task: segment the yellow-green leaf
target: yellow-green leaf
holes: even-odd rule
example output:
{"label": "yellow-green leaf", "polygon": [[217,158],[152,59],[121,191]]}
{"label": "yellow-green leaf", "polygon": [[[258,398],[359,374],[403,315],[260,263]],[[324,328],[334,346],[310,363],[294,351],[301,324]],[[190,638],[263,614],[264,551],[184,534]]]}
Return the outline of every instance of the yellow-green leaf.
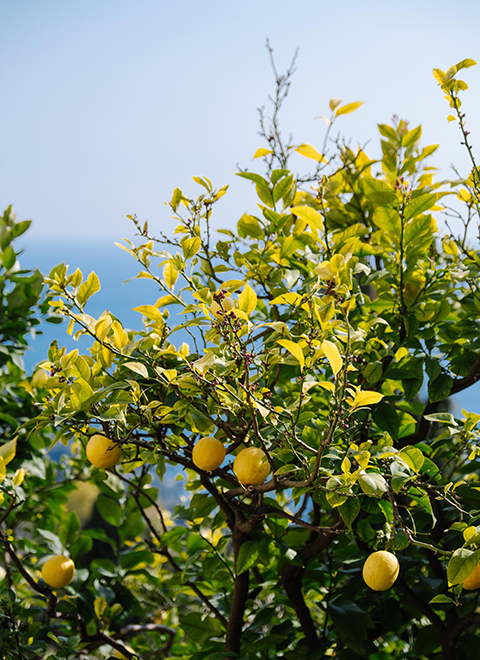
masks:
{"label": "yellow-green leaf", "polygon": [[164,267],[163,272],[163,278],[168,289],[173,289],[174,285],[177,280],[178,276],[178,270],[176,269],[172,260],[169,260]]}
{"label": "yellow-green leaf", "polygon": [[286,304],[298,304],[302,301],[302,296],[295,292],[288,292],[280,295],[273,299],[270,303],[271,305]]}
{"label": "yellow-green leaf", "polygon": [[440,69],[436,68],[434,68],[432,72],[435,78],[439,84],[442,84],[445,80],[445,72]]}
{"label": "yellow-green leaf", "polygon": [[303,370],[304,364],[304,357],[303,352],[300,346],[296,343],[289,340],[277,340],[277,343],[288,350],[298,361],[300,365],[301,370]]}
{"label": "yellow-green leaf", "polygon": [[23,468],[21,468],[16,471],[12,482],[14,487],[15,486],[20,486],[22,483],[26,474],[26,470]]}
{"label": "yellow-green leaf", "polygon": [[137,311],[147,318],[162,325],[163,325],[164,321],[162,314],[156,306],[150,305],[142,305],[131,309],[133,311]]}
{"label": "yellow-green leaf", "polygon": [[356,408],[360,407],[367,406],[378,403],[382,399],[384,395],[378,392],[372,391],[358,391],[352,403],[352,408]]}
{"label": "yellow-green leaf", "polygon": [[112,319],[108,313],[106,315],[99,319],[95,326],[95,334],[97,338],[101,341],[103,341],[107,335],[112,323]]}
{"label": "yellow-green leaf", "polygon": [[256,308],[257,302],[257,296],[254,290],[247,284],[246,284],[243,290],[240,294],[238,300],[238,305],[239,309],[243,311],[247,314],[250,314]]}
{"label": "yellow-green leaf", "polygon": [[321,347],[332,369],[334,376],[340,371],[343,365],[343,361],[338,350],[337,346],[332,342],[328,340],[324,340],[321,345]]}
{"label": "yellow-green leaf", "polygon": [[113,343],[117,349],[122,350],[128,343],[128,334],[124,330],[121,325],[118,321],[114,320],[112,324],[113,332]]}
{"label": "yellow-green leaf", "polygon": [[0,456],[4,462],[5,465],[12,461],[15,456],[16,452],[16,439],[14,439],[1,446],[0,447]]}
{"label": "yellow-green leaf", "polygon": [[196,237],[190,238],[184,237],[181,241],[183,252],[186,259],[189,259],[195,255],[199,250],[201,246],[201,237]]}
{"label": "yellow-green leaf", "polygon": [[6,475],[6,467],[5,462],[2,456],[0,456],[0,483],[3,481]]}
{"label": "yellow-green leaf", "polygon": [[258,149],[257,149],[253,157],[253,159],[260,158],[268,155],[273,153],[272,149],[260,148]]}
{"label": "yellow-green leaf", "polygon": [[304,220],[305,220],[311,227],[323,232],[323,219],[321,215],[316,210],[309,206],[297,206],[290,209],[291,213]]}
{"label": "yellow-green leaf", "polygon": [[95,272],[92,271],[86,281],[81,284],[78,291],[77,296],[77,300],[81,307],[92,295],[100,290],[100,282],[98,277]]}
{"label": "yellow-green leaf", "polygon": [[323,155],[318,152],[311,144],[303,143],[295,149],[301,155],[307,158],[312,159],[318,162],[322,163],[326,163],[328,162]]}
{"label": "yellow-green leaf", "polygon": [[336,110],[335,115],[337,117],[341,115],[349,114],[355,111],[359,108],[365,103],[361,101],[357,101],[340,107]]}

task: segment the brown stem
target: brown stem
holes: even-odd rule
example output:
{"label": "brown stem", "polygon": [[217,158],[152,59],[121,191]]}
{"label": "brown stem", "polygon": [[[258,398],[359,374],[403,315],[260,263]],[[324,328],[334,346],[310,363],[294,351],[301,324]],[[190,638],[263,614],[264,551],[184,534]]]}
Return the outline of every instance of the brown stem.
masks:
{"label": "brown stem", "polygon": [[[236,575],[230,613],[227,627],[227,631],[225,645],[225,651],[228,652],[240,653],[243,621],[249,589],[249,571],[248,570]],[[249,536],[242,528],[245,521],[240,513],[236,511],[235,518],[235,523],[232,532],[232,536],[235,564],[236,566],[240,549],[244,543],[248,540]]]}

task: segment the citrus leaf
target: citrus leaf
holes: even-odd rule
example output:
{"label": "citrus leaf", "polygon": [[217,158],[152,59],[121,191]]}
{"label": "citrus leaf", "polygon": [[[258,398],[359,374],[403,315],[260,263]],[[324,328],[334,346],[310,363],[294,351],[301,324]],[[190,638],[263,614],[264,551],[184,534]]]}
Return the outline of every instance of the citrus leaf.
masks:
{"label": "citrus leaf", "polygon": [[304,357],[303,352],[300,346],[296,343],[289,340],[277,340],[277,343],[285,348],[297,359],[300,364],[301,371],[303,370],[304,364]]}
{"label": "citrus leaf", "polygon": [[334,376],[340,371],[343,365],[343,361],[338,350],[337,346],[332,342],[328,340],[324,340],[321,345],[321,349],[322,349],[332,369]]}

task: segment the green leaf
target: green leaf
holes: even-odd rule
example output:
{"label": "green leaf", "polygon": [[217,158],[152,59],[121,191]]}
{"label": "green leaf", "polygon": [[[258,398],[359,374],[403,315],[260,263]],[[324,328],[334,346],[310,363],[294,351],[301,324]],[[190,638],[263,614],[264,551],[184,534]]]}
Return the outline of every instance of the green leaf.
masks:
{"label": "green leaf", "polygon": [[439,594],[432,598],[429,602],[429,604],[455,604],[455,601],[451,598],[443,594]]}
{"label": "green leaf", "polygon": [[309,206],[298,206],[290,208],[291,213],[305,221],[310,227],[318,230],[323,232],[323,219],[320,213],[311,207]]}
{"label": "green leaf", "polygon": [[393,405],[385,401],[380,401],[372,410],[372,419],[380,429],[389,433],[394,440],[398,439],[398,434],[400,426],[400,418]]}
{"label": "green leaf", "polygon": [[437,422],[444,423],[450,426],[458,426],[457,422],[456,422],[452,413],[443,412],[441,413],[435,413],[423,416],[426,420]]}
{"label": "green leaf", "polygon": [[1,259],[6,270],[10,270],[14,265],[16,261],[16,254],[12,246],[8,246],[1,254]]}
{"label": "green leaf", "polygon": [[261,186],[268,189],[269,183],[268,185],[268,181],[258,174],[250,172],[238,172],[240,173],[236,173],[236,175],[246,179],[254,181],[257,185]]}
{"label": "green leaf", "polygon": [[244,214],[240,219],[237,224],[238,231],[242,234],[249,237],[254,238],[263,238],[264,233],[261,227],[257,218],[248,214]]}
{"label": "green leaf", "polygon": [[402,146],[406,148],[412,147],[421,137],[422,132],[422,128],[423,127],[419,126],[405,133],[402,138]]}
{"label": "green leaf", "polygon": [[435,380],[429,381],[428,386],[428,393],[429,399],[432,403],[435,402],[441,401],[447,398],[450,394],[453,382],[453,378],[449,375],[445,373],[441,373]]}
{"label": "green leaf", "polygon": [[123,515],[122,509],[116,500],[102,494],[99,497],[97,501],[97,507],[100,514],[103,519],[110,524],[116,527],[119,527],[122,521]]}
{"label": "green leaf", "polygon": [[202,619],[202,616],[197,612],[191,612],[181,617],[180,626],[184,632],[187,638],[197,643],[202,643],[208,641],[213,637],[221,637],[224,633],[223,628],[216,618],[208,616]]}
{"label": "green leaf", "polygon": [[274,208],[275,205],[270,190],[266,187],[256,184],[256,191],[258,196],[263,203],[270,208]]}
{"label": "green leaf", "polygon": [[389,207],[396,199],[396,192],[386,183],[382,179],[366,178],[363,180],[364,192],[368,199],[380,206]]}
{"label": "green leaf", "polygon": [[449,562],[447,569],[447,578],[449,586],[461,583],[474,571],[479,562],[480,554],[480,550],[472,551],[465,548],[459,548],[454,553]]}
{"label": "green leaf", "polygon": [[381,497],[383,493],[387,491],[388,487],[386,482],[382,475],[374,472],[370,472],[359,476],[358,481],[359,484],[364,493],[369,496]]}
{"label": "green leaf", "polygon": [[81,284],[78,290],[77,295],[77,301],[82,307],[88,299],[93,295],[100,290],[100,282],[98,277],[95,272],[92,271],[86,281]]}
{"label": "green leaf", "polygon": [[244,572],[248,570],[255,565],[258,557],[258,541],[247,541],[242,544],[239,551],[236,562],[236,570],[237,576]]}
{"label": "green leaf", "polygon": [[76,534],[80,527],[80,521],[77,515],[74,511],[71,511],[64,519],[59,529],[59,537],[63,545],[66,547],[70,544],[75,540]]}
{"label": "green leaf", "polygon": [[351,528],[353,522],[357,517],[360,511],[361,507],[360,502],[358,498],[349,497],[338,509],[341,516],[348,528]]}
{"label": "green leaf", "polygon": [[424,461],[424,457],[421,451],[416,447],[411,446],[407,446],[399,452],[396,456],[404,461],[413,471],[418,472],[420,471],[423,465]]}
{"label": "green leaf", "polygon": [[142,377],[148,378],[148,371],[146,367],[146,366],[141,363],[137,362],[126,362],[121,366],[123,366],[138,374],[144,376]]}

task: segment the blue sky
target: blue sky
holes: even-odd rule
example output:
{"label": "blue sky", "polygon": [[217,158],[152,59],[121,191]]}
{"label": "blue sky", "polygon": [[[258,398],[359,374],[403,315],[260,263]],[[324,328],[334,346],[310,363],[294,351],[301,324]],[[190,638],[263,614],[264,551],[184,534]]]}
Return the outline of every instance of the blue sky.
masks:
{"label": "blue sky", "polygon": [[[394,3],[345,0],[341,2],[266,0],[235,2],[216,1],[83,0],[79,2],[52,0],[3,0],[0,6],[0,77],[3,96],[0,112],[1,181],[0,205],[13,202],[20,217],[34,219],[28,242],[59,246],[132,237],[134,231],[125,215],[132,212],[167,232],[171,226],[164,203],[176,185],[192,196],[197,192],[191,176],[205,174],[217,185],[232,185],[217,218],[217,226],[230,226],[246,211],[253,211],[255,201],[249,184],[235,176],[236,164],[252,167],[252,154],[260,145],[256,107],[266,103],[266,94],[272,90],[272,76],[265,46],[267,36],[274,48],[279,70],[286,68],[297,45],[300,49],[294,84],[283,114],[284,131],[300,141],[321,145],[325,125],[314,117],[327,113],[329,98],[336,96],[348,101],[362,100],[367,103],[356,113],[343,118],[340,128],[354,143],[373,139],[366,151],[378,154],[377,122],[388,122],[393,113],[424,125],[425,143],[442,143],[435,162],[447,176],[451,161],[466,171],[468,164],[455,125],[446,123],[447,105],[430,72],[434,66],[444,68],[468,56],[480,62],[478,34],[480,2],[464,0],[460,6],[443,0]],[[475,67],[464,74],[471,88],[464,98],[474,145],[479,144],[480,68]],[[299,155],[295,165],[300,168],[303,160]]]}

